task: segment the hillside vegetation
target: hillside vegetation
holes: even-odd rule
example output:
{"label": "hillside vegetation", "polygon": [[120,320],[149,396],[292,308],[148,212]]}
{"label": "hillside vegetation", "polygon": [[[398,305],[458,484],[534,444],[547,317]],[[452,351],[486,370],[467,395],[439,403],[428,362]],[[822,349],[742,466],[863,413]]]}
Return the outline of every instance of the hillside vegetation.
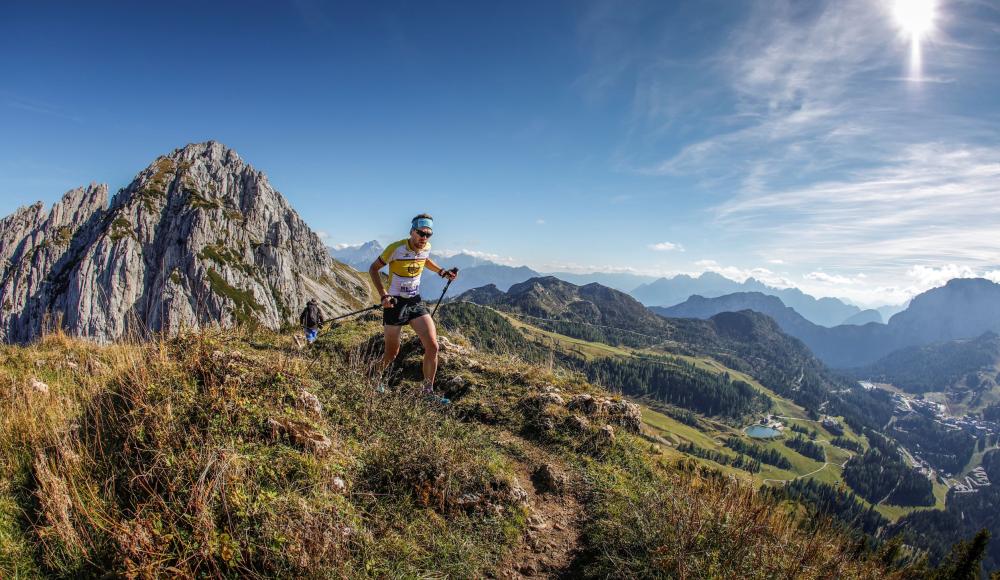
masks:
{"label": "hillside vegetation", "polygon": [[[851,493],[850,482],[860,489],[865,476],[845,477],[845,468],[868,449],[867,429],[843,424],[843,416],[830,428],[811,418],[808,410],[762,385],[753,376],[732,369],[707,356],[691,356],[592,342],[551,332],[525,322],[510,313],[472,304],[450,302],[439,312],[442,325],[463,332],[475,346],[495,352],[517,353],[522,357],[577,370],[605,388],[634,397],[643,404],[642,420],[662,453],[672,457],[687,457],[709,468],[757,485],[788,486],[792,496],[820,514],[833,515],[850,527],[877,536],[884,532],[889,523],[912,511],[929,507],[943,509],[947,488],[943,483],[929,481],[907,466],[893,464],[895,478],[882,481],[894,489],[898,480],[905,478],[910,485],[902,485],[897,493],[866,499]],[[741,428],[757,418],[730,412],[738,408],[730,398],[721,411],[711,412],[713,387],[742,384],[761,404],[756,411],[768,409],[788,426],[787,434],[765,441],[752,441]],[[601,372],[608,368],[633,368],[653,370],[643,375]],[[703,378],[690,389],[692,376]],[[920,497],[907,491],[911,487],[924,494]],[[799,442],[796,434],[810,437]]]}
{"label": "hillside vegetation", "polygon": [[442,408],[415,395],[420,354],[407,342],[387,393],[376,392],[366,371],[382,347],[376,322],[356,322],[323,336],[309,351],[298,351],[289,335],[241,331],[204,331],[158,342],[101,346],[55,334],[27,347],[0,346],[0,577],[124,575],[334,577],[501,576],[829,578],[903,577],[896,548],[873,551],[831,525],[776,508],[776,500],[719,473],[668,458],[640,432],[628,405],[599,390],[578,374],[465,345],[459,337],[444,342],[440,383],[455,404]]}

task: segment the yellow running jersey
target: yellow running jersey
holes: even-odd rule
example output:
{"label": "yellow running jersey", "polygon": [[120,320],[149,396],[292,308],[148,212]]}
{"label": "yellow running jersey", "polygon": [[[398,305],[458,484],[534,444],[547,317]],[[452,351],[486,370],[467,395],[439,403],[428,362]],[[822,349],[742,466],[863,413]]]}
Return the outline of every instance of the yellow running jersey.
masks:
{"label": "yellow running jersey", "polygon": [[426,244],[423,249],[418,251],[410,248],[408,238],[390,244],[381,255],[381,260],[387,264],[389,269],[389,282],[387,290],[388,295],[410,298],[419,294],[419,290],[421,275],[430,251],[430,243]]}

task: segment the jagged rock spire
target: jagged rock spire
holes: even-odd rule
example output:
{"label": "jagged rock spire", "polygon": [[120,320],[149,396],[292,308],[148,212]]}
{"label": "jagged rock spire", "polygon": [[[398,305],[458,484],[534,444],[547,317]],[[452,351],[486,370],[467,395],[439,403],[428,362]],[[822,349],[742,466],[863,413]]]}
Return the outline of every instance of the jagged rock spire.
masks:
{"label": "jagged rock spire", "polygon": [[330,258],[324,245],[261,173],[219,142],[210,141],[186,146],[154,161],[108,203],[107,187],[94,185],[68,192],[47,214],[40,203],[21,209],[0,221],[0,297],[0,333],[6,341],[26,341],[38,336],[47,321],[58,321],[70,333],[106,341],[132,335],[217,324],[256,322],[274,329],[293,322],[309,297],[316,298],[329,313],[345,311],[370,300],[368,284],[359,274]]}

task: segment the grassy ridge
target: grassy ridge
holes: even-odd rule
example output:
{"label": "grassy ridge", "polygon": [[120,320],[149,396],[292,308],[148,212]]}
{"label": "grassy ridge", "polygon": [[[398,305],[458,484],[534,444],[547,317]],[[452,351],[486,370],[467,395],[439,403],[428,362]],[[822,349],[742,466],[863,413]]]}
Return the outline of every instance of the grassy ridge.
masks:
{"label": "grassy ridge", "polygon": [[354,323],[325,336],[308,355],[294,349],[289,335],[207,332],[162,342],[100,346],[55,335],[27,348],[0,346],[0,577],[119,575],[412,577],[434,575],[466,577],[511,573],[524,542],[528,516],[539,506],[527,504],[518,475],[533,467],[523,450],[528,445],[569,470],[581,508],[579,545],[571,546],[576,558],[558,573],[587,577],[865,577],[902,575],[829,526],[813,526],[804,534],[797,518],[748,486],[674,458],[641,436],[604,426],[614,420],[598,413],[581,422],[561,399],[601,392],[578,375],[523,362],[514,356],[451,347],[442,353],[441,380],[456,403],[446,410],[414,397],[420,353],[406,344],[389,393],[378,394],[365,376],[380,347],[376,324]]}
{"label": "grassy ridge", "polygon": [[[526,514],[516,498],[511,467],[483,430],[464,425],[402,395],[375,398],[359,369],[328,361],[322,366],[280,347],[257,349],[250,344],[283,343],[287,337],[203,334],[165,343],[101,348],[56,335],[28,349],[3,347],[0,377],[11,389],[0,424],[0,466],[5,484],[0,492],[5,541],[2,568],[23,575],[83,575],[105,570],[148,576],[164,569],[183,575],[301,575],[323,570],[330,574],[410,575],[430,568],[465,577],[497,564],[503,549],[518,535]],[[485,518],[457,501],[466,494],[478,494],[497,517]],[[47,394],[30,385],[37,380],[49,386]]]}

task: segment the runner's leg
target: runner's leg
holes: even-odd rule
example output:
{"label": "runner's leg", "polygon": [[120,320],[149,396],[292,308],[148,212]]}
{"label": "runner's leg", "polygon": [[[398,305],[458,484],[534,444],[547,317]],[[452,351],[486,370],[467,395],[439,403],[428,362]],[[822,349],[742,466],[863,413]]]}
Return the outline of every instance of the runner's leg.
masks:
{"label": "runner's leg", "polygon": [[384,337],[385,347],[382,362],[381,372],[384,373],[386,369],[390,365],[397,355],[400,349],[400,338],[402,326],[396,326],[386,325],[384,328]]}
{"label": "runner's leg", "polygon": [[417,318],[410,320],[410,324],[418,336],[424,349],[423,370],[424,384],[432,388],[434,383],[437,367],[438,344],[437,340],[435,323],[428,313]]}

